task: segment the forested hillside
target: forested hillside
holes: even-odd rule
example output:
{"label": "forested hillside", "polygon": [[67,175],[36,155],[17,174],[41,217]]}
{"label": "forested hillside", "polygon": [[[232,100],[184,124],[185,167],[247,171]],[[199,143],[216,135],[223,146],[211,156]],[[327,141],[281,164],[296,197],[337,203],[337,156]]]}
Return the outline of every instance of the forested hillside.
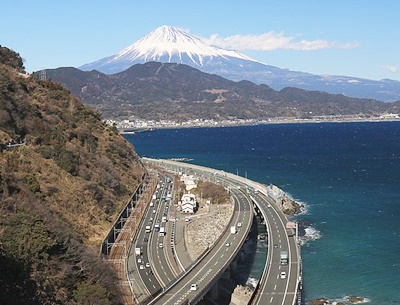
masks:
{"label": "forested hillside", "polygon": [[308,119],[321,116],[358,116],[368,118],[376,118],[390,110],[394,111],[392,104],[369,99],[352,98],[341,94],[331,94],[319,91],[311,91],[290,87],[277,91],[265,85],[257,85],[249,81],[234,82],[216,75],[208,74],[182,64],[150,62],[143,64],[137,64],[122,72],[111,75],[107,75],[94,70],[85,72],[75,68],[46,69],[47,77],[63,84],[75,96],[81,98],[84,103],[101,111],[104,117],[122,119],[131,116],[147,120],[173,120],[179,122],[198,119],[212,119],[216,121],[226,120],[234,118],[245,119],[265,120],[286,117],[284,118]]}
{"label": "forested hillside", "polygon": [[120,304],[114,271],[99,255],[99,245],[122,207],[126,204],[144,174],[144,169],[132,146],[119,135],[117,130],[104,124],[99,112],[87,108],[60,85],[25,73],[21,57],[12,50],[0,46],[0,304],[95,304],[99,305]]}

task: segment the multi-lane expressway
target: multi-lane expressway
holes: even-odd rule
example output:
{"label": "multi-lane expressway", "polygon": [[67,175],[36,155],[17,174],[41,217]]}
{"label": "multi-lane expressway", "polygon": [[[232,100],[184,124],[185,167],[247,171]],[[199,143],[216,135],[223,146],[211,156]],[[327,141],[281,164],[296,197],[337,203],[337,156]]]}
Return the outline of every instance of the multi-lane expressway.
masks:
{"label": "multi-lane expressway", "polygon": [[[237,190],[233,190],[232,194],[235,198],[235,211],[231,220],[230,224],[242,223],[241,227],[237,228],[237,233],[232,234],[228,228],[212,248],[203,258],[199,263],[195,265],[189,270],[169,289],[151,304],[181,304],[187,302],[192,304],[197,300],[204,296],[238,253],[245,240],[251,226],[253,214],[251,203],[247,196]],[[192,288],[192,284],[197,286]]]}
{"label": "multi-lane expressway", "polygon": [[[259,192],[252,195],[253,200],[260,209],[266,222],[268,234],[269,249],[268,256],[262,279],[253,303],[256,304],[280,304],[291,305],[296,303],[298,297],[299,277],[299,259],[296,238],[291,229],[286,229],[286,219],[281,210],[273,208],[274,204],[272,199]],[[289,257],[289,263],[285,265],[280,264],[280,255],[281,251],[288,251]],[[284,278],[280,277],[282,272],[287,276]]]}
{"label": "multi-lane expressway", "polygon": [[[249,201],[249,196],[262,213],[267,225],[269,246],[268,251],[267,263],[252,304],[296,304],[298,297],[298,292],[300,279],[300,267],[298,246],[292,230],[286,228],[287,218],[276,206],[274,200],[269,196],[266,186],[242,177],[221,171],[190,164],[166,160],[157,160],[144,158],[145,162],[150,162],[173,172],[190,172],[204,179],[209,179],[231,189],[232,194],[236,197],[236,210],[231,223],[243,222],[243,228],[247,228],[247,233],[251,223],[252,207]],[[239,250],[244,239],[239,242],[229,232],[225,232],[213,249],[209,254],[192,269],[174,281],[172,285],[155,299],[151,304],[181,304],[187,302],[193,303],[203,296],[209,290],[214,280],[222,273],[217,270],[224,270]],[[282,250],[289,251],[289,263],[285,265],[280,265],[280,256]],[[191,284],[197,284],[197,290],[191,290]],[[247,190],[247,194],[239,190]],[[280,276],[285,271],[285,277]],[[237,217],[244,217],[240,221]]]}
{"label": "multi-lane expressway", "polygon": [[[144,289],[146,295],[151,296],[156,295],[166,286],[176,278],[181,270],[177,270],[174,263],[171,260],[170,250],[167,236],[159,233],[160,227],[166,227],[167,223],[164,219],[168,213],[169,207],[169,203],[161,199],[167,197],[167,194],[172,192],[172,179],[167,175],[160,173],[158,186],[150,205],[147,210],[142,220],[142,225],[128,254],[129,259],[127,265],[128,273],[136,271],[139,276],[140,284]],[[135,249],[140,249],[140,254],[135,253]]]}

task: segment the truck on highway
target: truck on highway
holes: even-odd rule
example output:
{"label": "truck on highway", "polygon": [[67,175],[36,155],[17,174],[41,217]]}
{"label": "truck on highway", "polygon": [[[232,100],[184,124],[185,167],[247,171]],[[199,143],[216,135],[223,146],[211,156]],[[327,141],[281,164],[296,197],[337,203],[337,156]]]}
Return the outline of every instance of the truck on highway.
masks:
{"label": "truck on highway", "polygon": [[288,253],[289,252],[284,250],[280,252],[280,264],[283,265],[287,265],[289,261]]}
{"label": "truck on highway", "polygon": [[150,225],[146,225],[145,230],[146,233],[150,233],[151,231],[151,226]]}
{"label": "truck on highway", "polygon": [[159,236],[165,236],[166,232],[165,227],[161,226],[163,227],[160,227]]}
{"label": "truck on highway", "polygon": [[142,254],[141,249],[142,248],[136,247],[135,250],[135,255],[138,256],[139,255],[140,256]]}
{"label": "truck on highway", "polygon": [[237,232],[236,226],[234,225],[230,227],[230,230],[231,234],[236,234]]}

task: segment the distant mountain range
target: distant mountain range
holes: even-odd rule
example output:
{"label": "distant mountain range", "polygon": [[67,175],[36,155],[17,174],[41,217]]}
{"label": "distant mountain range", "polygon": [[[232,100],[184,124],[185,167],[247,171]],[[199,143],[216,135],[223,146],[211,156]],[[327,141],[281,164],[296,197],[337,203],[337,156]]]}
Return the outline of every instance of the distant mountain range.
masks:
{"label": "distant mountain range", "polygon": [[234,51],[230,51],[207,45],[200,39],[178,28],[169,26],[163,26],[158,28],[118,53],[82,66],[78,68],[85,71],[96,70],[108,74],[121,72],[136,64],[141,64],[152,61],[167,63],[178,63],[188,65],[207,73],[215,74],[234,81],[248,80],[256,84],[265,84],[276,90],[280,90],[287,87],[294,87],[307,90],[322,91],[334,94],[341,94],[353,97],[375,99],[381,101],[395,101],[400,100],[400,81],[386,79],[378,81],[347,76],[315,75],[303,72],[292,71],[268,65]]}
{"label": "distant mountain range", "polygon": [[335,95],[320,91],[311,91],[290,87],[277,91],[266,85],[258,85],[248,81],[235,82],[216,75],[202,72],[187,65],[171,63],[149,62],[142,64],[137,64],[119,73],[109,75],[94,70],[85,72],[75,68],[62,68],[46,70],[48,78],[61,83],[69,89],[73,95],[82,99],[84,103],[100,110],[104,117],[115,118],[119,117],[134,116],[145,119],[185,121],[191,119],[210,119],[219,120],[235,118],[244,119],[263,119],[283,117],[308,118],[321,115],[357,115],[374,117],[387,112],[399,113],[400,102],[392,103],[386,103],[370,99],[363,99],[353,98],[338,94]]}

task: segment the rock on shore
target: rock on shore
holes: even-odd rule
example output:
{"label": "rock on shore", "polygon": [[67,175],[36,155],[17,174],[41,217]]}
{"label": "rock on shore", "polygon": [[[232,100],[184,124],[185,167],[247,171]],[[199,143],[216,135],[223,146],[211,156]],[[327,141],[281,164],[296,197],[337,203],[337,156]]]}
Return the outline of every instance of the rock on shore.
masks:
{"label": "rock on shore", "polygon": [[291,216],[301,213],[301,209],[303,208],[303,205],[297,202],[285,194],[284,193],[281,200],[277,202],[278,206],[283,212],[285,214]]}
{"label": "rock on shore", "polygon": [[351,303],[352,304],[364,303],[366,300],[366,299],[362,297],[351,296],[346,298],[346,302],[342,302],[332,301],[326,298],[320,298],[312,300],[307,303],[310,305],[344,305],[348,304],[347,302]]}

